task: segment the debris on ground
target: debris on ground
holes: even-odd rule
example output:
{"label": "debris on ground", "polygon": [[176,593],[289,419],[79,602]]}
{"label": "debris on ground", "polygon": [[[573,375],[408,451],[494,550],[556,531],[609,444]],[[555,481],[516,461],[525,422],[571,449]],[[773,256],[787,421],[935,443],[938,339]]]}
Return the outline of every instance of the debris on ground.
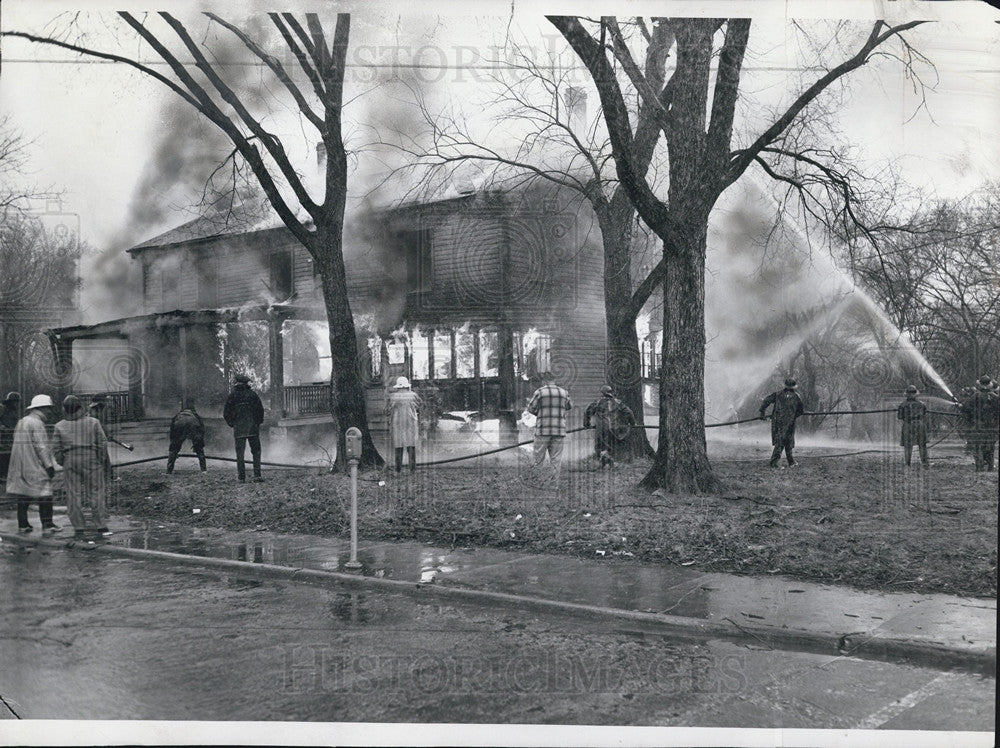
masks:
{"label": "debris on ground", "polygon": [[[649,465],[645,460],[619,465],[598,482],[588,472],[565,470],[558,484],[518,478],[515,467],[485,465],[427,471],[381,487],[383,473],[373,472],[359,486],[359,534],[367,540],[418,540],[444,546],[512,547],[535,552],[610,557],[683,565],[703,571],[745,574],[779,574],[807,581],[850,585],[858,588],[995,597],[997,572],[997,499],[995,483],[968,481],[972,466],[960,460],[936,462],[927,478],[929,489],[917,502],[904,483],[885,474],[881,454],[834,460],[807,460],[793,476],[776,483],[765,463],[718,460],[714,468],[723,485],[739,490],[719,496],[687,495],[652,495],[636,487]],[[345,476],[274,470],[253,494],[234,491],[233,476],[226,471],[176,471],[168,484],[156,466],[137,466],[121,471],[123,480],[110,489],[109,508],[114,512],[181,524],[205,521],[192,510],[200,507],[215,527],[231,530],[266,527],[271,532],[345,536],[349,530],[350,482]]]}

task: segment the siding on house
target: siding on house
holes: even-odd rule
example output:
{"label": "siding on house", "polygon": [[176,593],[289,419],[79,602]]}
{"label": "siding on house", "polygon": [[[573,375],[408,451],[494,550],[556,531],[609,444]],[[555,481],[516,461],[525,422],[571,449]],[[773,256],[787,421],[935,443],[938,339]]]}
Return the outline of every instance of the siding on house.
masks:
{"label": "siding on house", "polygon": [[[578,426],[587,403],[596,398],[605,378],[606,335],[603,296],[603,263],[599,232],[589,203],[570,191],[538,185],[513,192],[476,193],[449,200],[406,206],[357,218],[345,231],[344,250],[351,304],[360,325],[384,337],[402,325],[446,331],[466,326],[494,331],[506,326],[521,334],[531,330],[550,336],[549,366],[576,403],[570,422]],[[148,242],[137,256],[146,268],[146,311],[194,310],[211,297],[219,308],[272,301],[270,252],[289,252],[293,300],[300,305],[322,307],[322,291],[311,257],[284,227],[259,231],[192,238],[162,247]],[[378,382],[366,392],[373,429],[383,427],[384,390]],[[176,305],[165,302],[163,278],[176,281]],[[214,267],[214,283],[199,282],[199,271]],[[536,383],[524,381],[522,372],[518,393],[529,396]],[[169,382],[156,385],[169,398]]]}

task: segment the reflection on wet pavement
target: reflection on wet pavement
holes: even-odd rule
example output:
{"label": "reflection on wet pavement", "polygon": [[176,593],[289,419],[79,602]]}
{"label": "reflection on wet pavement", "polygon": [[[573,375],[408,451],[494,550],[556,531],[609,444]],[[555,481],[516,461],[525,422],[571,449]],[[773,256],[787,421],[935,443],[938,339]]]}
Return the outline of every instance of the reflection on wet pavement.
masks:
{"label": "reflection on wet pavement", "polygon": [[[2,543],[0,555],[0,696],[20,716],[27,719],[287,720],[371,722],[545,723],[857,728],[990,729],[993,723],[995,680],[958,672],[945,679],[934,669],[739,646],[733,643],[690,640],[608,626],[606,621],[583,620],[472,605],[455,605],[363,590],[347,590],[248,578],[238,571],[183,570],[104,555]],[[442,555],[428,551],[420,561],[433,567]],[[244,546],[250,559],[258,543]],[[268,544],[260,539],[262,559]]]}
{"label": "reflection on wet pavement", "polygon": [[[668,565],[613,558],[596,559],[561,555],[535,555],[497,549],[448,549],[417,542],[362,542],[358,554],[362,575],[423,584],[450,585],[593,606],[688,617],[740,626],[763,626],[806,631],[839,637],[850,632],[853,639],[900,637],[979,652],[995,647],[996,601],[937,596],[871,593],[774,577],[746,577],[704,572]],[[344,572],[351,553],[346,539],[170,525],[165,523],[126,524],[127,520],[116,518],[115,535],[98,541],[128,547],[288,567]]]}
{"label": "reflection on wet pavement", "polygon": [[[108,543],[125,547],[235,560],[245,562],[334,571],[345,571],[345,564],[350,559],[349,544],[343,539],[308,536],[277,535],[263,532],[241,533],[159,524],[150,524],[142,528],[122,529],[106,539]],[[359,546],[358,559],[362,564],[361,575],[432,583],[440,576],[474,569],[485,563],[504,561],[510,554],[500,551],[454,551],[429,547],[418,543],[363,543]]]}

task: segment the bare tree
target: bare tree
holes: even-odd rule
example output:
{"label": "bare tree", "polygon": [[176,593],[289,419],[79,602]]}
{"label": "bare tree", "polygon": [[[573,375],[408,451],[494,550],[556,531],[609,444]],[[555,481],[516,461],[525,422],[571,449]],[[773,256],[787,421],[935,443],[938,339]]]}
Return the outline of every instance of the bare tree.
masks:
{"label": "bare tree", "polygon": [[28,391],[43,391],[52,385],[51,364],[47,367],[32,351],[39,352],[47,358],[49,351],[48,341],[39,331],[39,327],[58,324],[74,313],[76,308],[76,294],[79,284],[78,264],[80,249],[75,235],[59,238],[47,231],[40,220],[20,207],[22,203],[18,200],[17,207],[0,212],[0,379],[4,390],[18,388]]}
{"label": "bare tree", "polygon": [[1000,367],[1000,273],[997,267],[997,245],[1000,240],[1000,210],[994,185],[979,194],[955,201],[945,201],[918,209],[906,221],[913,229],[890,234],[877,252],[870,246],[859,244],[849,246],[852,270],[858,283],[867,289],[889,312],[899,327],[907,332],[921,350],[941,372],[953,387],[970,382],[983,373],[995,373]]}
{"label": "bare tree", "polygon": [[26,202],[34,191],[24,186],[25,168],[27,163],[29,142],[22,133],[11,126],[9,115],[0,118],[0,216],[5,217],[10,211],[25,210]]}
{"label": "bare tree", "polygon": [[[704,285],[708,219],[720,195],[754,164],[776,177],[787,170],[789,160],[821,174],[830,166],[782,147],[784,135],[815,99],[835,82],[866,64],[889,40],[920,24],[916,21],[893,26],[877,21],[856,53],[821,75],[748,144],[734,148],[732,142],[743,62],[751,29],[750,19],[672,19],[676,40],[676,64],[668,102],[663,102],[633,58],[615,17],[588,22],[576,17],[548,17],[586,67],[600,97],[618,177],[641,218],[663,242],[664,280],[663,343],[659,390],[659,443],[656,458],[642,485],[674,492],[715,492],[721,488],[707,457],[704,427],[704,354],[705,344]],[[646,105],[653,106],[668,149],[669,176],[666,196],[659,196],[638,167],[632,154],[634,136],[615,59]]]}
{"label": "bare tree", "polygon": [[[248,33],[213,13],[205,13],[211,23],[228,31],[274,75],[292,108],[316,131],[327,152],[323,197],[314,198],[292,164],[280,139],[266,129],[263,117],[253,113],[253,96],[245,96],[226,82],[224,61],[215,60],[185,24],[166,11],[156,14],[166,27],[155,29],[144,18],[122,11],[117,15],[166,67],[166,72],[137,58],[101,51],[57,39],[16,31],[4,31],[3,35],[75,51],[84,56],[125,64],[160,82],[214,124],[233,143],[233,157],[244,159],[278,217],[312,257],[321,281],[329,326],[332,367],[333,413],[340,436],[339,460],[344,456],[343,432],[351,425],[361,429],[363,436],[362,465],[383,463],[369,432],[359,361],[355,325],[348,294],[342,244],[348,168],[341,123],[345,67],[350,31],[350,14],[338,13],[332,30],[325,27],[318,14],[308,13],[301,20],[292,13],[268,13],[268,17],[293,62],[287,63],[268,51],[268,39],[253,39]],[[170,42],[179,45],[179,52],[168,47]]]}
{"label": "bare tree", "polygon": [[[420,90],[411,88],[426,131],[420,140],[410,137],[394,145],[412,160],[406,170],[424,169],[419,186],[440,182],[441,176],[452,177],[470,162],[491,169],[492,183],[510,188],[524,181],[543,180],[577,193],[590,203],[601,231],[607,344],[606,375],[622,399],[640,418],[643,411],[640,347],[636,332],[636,319],[663,276],[663,261],[653,263],[650,272],[637,275],[634,265],[636,246],[644,239],[636,223],[636,211],[614,171],[610,142],[601,128],[582,113],[586,93],[571,82],[569,69],[561,68],[553,58],[545,62],[534,59],[534,48],[510,41],[507,72],[490,75],[493,121],[503,124],[499,137],[475,133],[464,117],[431,108]],[[665,62],[674,43],[670,21],[656,22],[650,31],[640,19],[634,29],[648,40],[644,74],[662,102],[670,98]],[[654,153],[660,135],[654,106],[640,102],[631,157],[642,177],[655,170]],[[653,453],[643,429],[635,430],[631,449],[636,456]],[[510,146],[511,134],[522,128],[526,136]]]}

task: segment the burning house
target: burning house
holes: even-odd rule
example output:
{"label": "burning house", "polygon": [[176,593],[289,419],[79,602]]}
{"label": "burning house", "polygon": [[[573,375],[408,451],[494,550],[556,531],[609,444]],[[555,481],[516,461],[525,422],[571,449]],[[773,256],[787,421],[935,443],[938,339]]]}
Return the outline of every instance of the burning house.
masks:
{"label": "burning house", "polygon": [[[375,431],[383,427],[383,398],[397,376],[405,375],[443,411],[476,411],[484,417],[513,422],[545,371],[553,371],[578,403],[593,397],[604,380],[605,329],[599,232],[585,201],[561,191],[536,185],[507,191],[470,191],[443,199],[406,204],[356,217],[345,232],[344,248],[349,293],[356,321],[370,420]],[[47,331],[59,366],[92,373],[74,381],[79,395],[106,394],[119,418],[132,421],[165,417],[191,401],[209,418],[220,412],[235,371],[245,371],[262,396],[272,428],[330,422],[329,344],[320,283],[309,254],[277,220],[246,209],[203,216],[127,250],[142,269],[142,315]]]}

